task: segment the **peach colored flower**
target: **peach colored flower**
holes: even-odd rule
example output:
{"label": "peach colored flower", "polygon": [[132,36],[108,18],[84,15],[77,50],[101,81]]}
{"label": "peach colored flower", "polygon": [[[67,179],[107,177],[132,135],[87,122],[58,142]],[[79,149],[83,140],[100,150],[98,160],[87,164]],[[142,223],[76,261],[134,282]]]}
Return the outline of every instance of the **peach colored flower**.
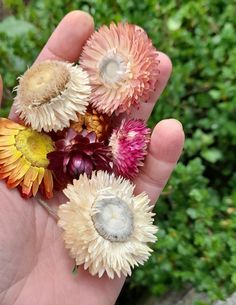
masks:
{"label": "peach colored flower", "polygon": [[90,79],[90,83],[92,90],[90,101],[95,108],[99,111],[111,115],[114,111],[118,114],[127,111],[133,105],[139,105],[139,103],[147,101],[151,92],[155,90],[159,72],[159,64],[158,53],[144,30],[134,25],[126,23],[125,24],[119,23],[116,26],[113,22],[109,27],[103,26],[96,32],[91,37],[87,42],[83,50],[80,62],[82,67],[88,72]]}

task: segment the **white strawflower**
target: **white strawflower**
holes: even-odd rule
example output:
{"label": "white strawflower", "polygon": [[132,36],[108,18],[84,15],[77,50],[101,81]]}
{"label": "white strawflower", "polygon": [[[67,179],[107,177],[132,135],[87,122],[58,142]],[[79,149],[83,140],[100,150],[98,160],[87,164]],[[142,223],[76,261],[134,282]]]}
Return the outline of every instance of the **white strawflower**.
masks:
{"label": "white strawflower", "polygon": [[149,257],[152,251],[147,244],[147,243],[156,241],[156,237],[157,227],[153,225],[153,219],[154,213],[151,212],[152,208],[149,204],[148,196],[144,193],[134,196],[133,193],[135,187],[129,180],[101,171],[93,172],[91,180],[85,174],[80,176],[80,180],[74,180],[73,185],[68,185],[64,192],[69,200],[66,204],[62,204],[59,208],[58,213],[59,218],[58,225],[64,230],[63,235],[66,247],[70,250],[70,254],[75,260],[77,265],[84,264],[84,268],[89,270],[92,275],[98,275],[100,278],[105,272],[111,279],[116,275],[131,275],[131,269],[136,265],[143,264]]}
{"label": "white strawflower", "polygon": [[34,65],[24,73],[24,75],[19,78],[19,84],[16,88],[17,94],[15,101],[17,112],[21,118],[35,130],[39,131],[43,130],[47,132],[54,130],[54,132],[70,126],[70,120],[77,121],[78,119],[77,113],[85,114],[88,103],[88,99],[91,92],[88,75],[80,66],[65,62],[51,60],[47,60]]}

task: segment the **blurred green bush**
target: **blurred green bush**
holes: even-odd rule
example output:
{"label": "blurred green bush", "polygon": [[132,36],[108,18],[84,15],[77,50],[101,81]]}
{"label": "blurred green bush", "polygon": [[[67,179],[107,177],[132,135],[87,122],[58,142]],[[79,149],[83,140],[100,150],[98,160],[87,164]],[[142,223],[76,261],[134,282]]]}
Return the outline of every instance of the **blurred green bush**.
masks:
{"label": "blurred green bush", "polygon": [[108,24],[112,21],[126,21],[140,25],[145,29],[153,40],[156,47],[169,55],[172,60],[174,69],[168,86],[154,110],[150,120],[151,126],[163,118],[174,117],[183,123],[187,138],[184,153],[171,180],[159,201],[156,209],[159,228],[159,241],[155,246],[155,251],[148,263],[142,268],[136,270],[128,285],[131,290],[136,287],[148,289],[154,294],[162,294],[168,290],[190,284],[202,291],[206,291],[212,299],[222,298],[236,290],[236,165],[235,160],[236,142],[236,35],[235,0],[208,0],[188,1],[170,0],[166,1],[146,0],[141,1],[129,0],[108,1],[99,0],[75,1],[63,0],[35,0],[26,5],[22,0],[6,0],[4,3],[12,15],[4,19],[0,24],[0,72],[3,76],[5,87],[5,107],[0,113],[3,117],[8,114],[11,97],[11,90],[16,84],[16,77],[22,73],[30,66],[55,27],[63,16],[71,10],[81,9],[92,14],[97,28],[102,24]]}

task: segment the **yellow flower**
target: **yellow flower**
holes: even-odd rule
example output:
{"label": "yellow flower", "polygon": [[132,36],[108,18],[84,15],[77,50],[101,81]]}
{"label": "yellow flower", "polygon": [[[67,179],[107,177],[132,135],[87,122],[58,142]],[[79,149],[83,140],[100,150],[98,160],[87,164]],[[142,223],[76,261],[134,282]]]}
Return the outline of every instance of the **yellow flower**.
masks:
{"label": "yellow flower", "polygon": [[7,179],[7,186],[10,188],[14,188],[20,185],[20,189],[22,196],[27,197],[35,196],[37,194],[39,187],[47,199],[51,198],[53,194],[52,192],[53,188],[53,180],[51,171],[47,169],[48,163],[47,154],[54,150],[53,142],[50,137],[42,133],[39,133],[31,129],[4,118],[0,118],[0,179]]}
{"label": "yellow flower", "polygon": [[148,243],[156,241],[156,237],[157,227],[153,225],[153,215],[148,197],[144,192],[134,197],[133,192],[135,186],[128,180],[110,175],[107,172],[99,171],[96,174],[94,171],[90,180],[86,174],[80,176],[79,180],[74,180],[73,185],[68,185],[64,192],[68,199],[68,203],[60,205],[58,212],[59,220],[58,224],[64,231],[63,235],[66,247],[70,250],[70,254],[76,261],[77,265],[84,264],[84,268],[89,270],[92,275],[96,274],[100,277],[106,272],[109,278],[116,276],[127,275],[131,275],[131,269],[136,265],[142,265],[149,257],[152,251],[148,245]]}

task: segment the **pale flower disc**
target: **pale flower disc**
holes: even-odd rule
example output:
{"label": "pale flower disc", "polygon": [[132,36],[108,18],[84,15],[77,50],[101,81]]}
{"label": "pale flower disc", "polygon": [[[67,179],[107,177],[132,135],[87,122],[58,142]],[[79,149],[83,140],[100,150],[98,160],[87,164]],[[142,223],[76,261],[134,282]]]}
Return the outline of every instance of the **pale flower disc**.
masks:
{"label": "pale flower disc", "polygon": [[79,66],[64,62],[47,60],[33,66],[25,72],[23,76],[19,78],[19,84],[16,88],[17,94],[15,101],[17,112],[21,118],[35,130],[49,132],[53,130],[56,132],[70,125],[70,120],[78,121],[77,113],[85,114],[88,104],[88,100],[91,90],[89,83],[88,74]]}
{"label": "pale flower disc", "polygon": [[147,244],[147,243],[156,241],[156,237],[157,227],[153,225],[153,215],[148,197],[144,192],[137,196],[133,196],[134,186],[131,182],[120,177],[119,178],[99,170],[96,174],[94,171],[90,180],[86,175],[80,176],[80,180],[74,180],[73,185],[68,185],[64,192],[69,200],[66,204],[62,204],[59,208],[58,213],[59,218],[58,225],[64,230],[63,235],[66,247],[70,250],[71,255],[75,260],[77,265],[84,264],[84,268],[89,270],[92,275],[98,275],[100,278],[105,272],[111,279],[116,275],[131,275],[131,269],[136,265],[143,264],[149,257],[152,251]]}

